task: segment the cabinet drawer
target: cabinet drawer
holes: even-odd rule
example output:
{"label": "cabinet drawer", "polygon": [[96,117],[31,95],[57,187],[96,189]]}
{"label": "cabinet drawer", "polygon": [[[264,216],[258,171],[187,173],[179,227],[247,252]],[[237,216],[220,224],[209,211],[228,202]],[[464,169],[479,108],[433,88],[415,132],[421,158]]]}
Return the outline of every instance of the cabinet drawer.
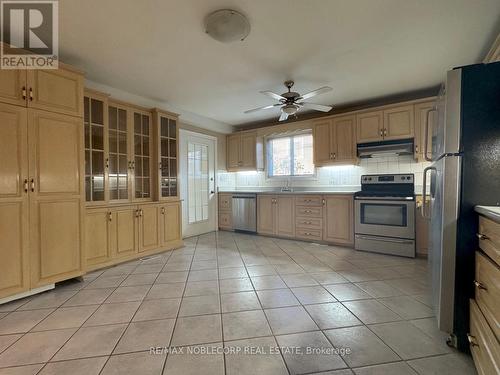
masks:
{"label": "cabinet drawer", "polygon": [[492,259],[500,266],[500,224],[482,216],[479,216],[479,231],[478,235],[479,239],[479,247]]}
{"label": "cabinet drawer", "polygon": [[296,215],[300,217],[315,217],[322,218],[322,207],[307,207],[300,206],[296,207]]}
{"label": "cabinet drawer", "polygon": [[321,241],[322,239],[322,231],[320,230],[306,229],[296,229],[296,237],[299,238],[303,239]]}
{"label": "cabinet drawer", "polygon": [[220,212],[219,215],[219,227],[227,229],[232,229],[232,224],[233,226],[232,219],[232,213],[226,212]]}
{"label": "cabinet drawer", "polygon": [[470,330],[469,339],[471,352],[479,375],[500,374],[500,346],[498,342],[483,316],[475,301],[471,299],[470,304]]}
{"label": "cabinet drawer", "polygon": [[232,194],[219,194],[219,210],[222,211],[231,211],[232,209]]}
{"label": "cabinet drawer", "polygon": [[296,228],[312,229],[321,230],[322,228],[322,219],[318,218],[306,218],[300,217],[296,218]]}
{"label": "cabinet drawer", "polygon": [[500,340],[500,268],[480,252],[476,251],[475,289],[475,299],[496,337]]}
{"label": "cabinet drawer", "polygon": [[313,195],[308,195],[304,196],[297,196],[296,199],[296,205],[301,206],[311,206],[321,207],[322,205],[322,196],[318,195],[319,196]]}

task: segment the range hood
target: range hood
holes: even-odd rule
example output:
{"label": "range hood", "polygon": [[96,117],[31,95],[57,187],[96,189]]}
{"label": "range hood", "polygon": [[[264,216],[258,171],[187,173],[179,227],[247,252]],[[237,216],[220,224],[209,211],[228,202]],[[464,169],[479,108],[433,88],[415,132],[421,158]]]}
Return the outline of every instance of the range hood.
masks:
{"label": "range hood", "polygon": [[357,148],[358,158],[367,158],[386,157],[404,155],[413,155],[414,146],[413,139],[406,139],[404,140],[398,140],[377,142],[358,144]]}

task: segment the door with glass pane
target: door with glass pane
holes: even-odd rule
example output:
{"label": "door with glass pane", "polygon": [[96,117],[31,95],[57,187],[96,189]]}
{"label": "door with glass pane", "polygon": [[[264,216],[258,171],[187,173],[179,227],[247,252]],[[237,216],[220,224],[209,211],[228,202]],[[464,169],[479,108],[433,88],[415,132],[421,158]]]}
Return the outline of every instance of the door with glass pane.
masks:
{"label": "door with glass pane", "polygon": [[108,110],[109,132],[108,130],[109,144],[109,192],[111,201],[123,201],[129,199],[129,191],[128,186],[129,172],[132,168],[132,162],[128,159],[129,151],[129,144],[127,128],[128,122],[128,110],[124,107],[113,104],[109,104]]}
{"label": "door with glass pane", "polygon": [[177,168],[178,136],[177,119],[158,112],[155,115],[158,129],[159,143],[159,188],[159,199],[163,200],[178,196],[178,177]]}
{"label": "door with glass pane", "polygon": [[94,94],[86,94],[84,98],[84,124],[85,170],[85,193],[87,202],[102,202],[107,200],[107,182],[106,169],[108,164],[107,151],[107,131],[106,100],[105,96]]}
{"label": "door with glass pane", "polygon": [[152,165],[151,161],[152,143],[152,123],[151,114],[146,112],[138,112],[134,111],[133,115],[134,131],[133,137],[134,141],[134,159],[132,163],[132,169],[134,173],[134,200],[151,200],[151,177],[152,173],[151,169]]}
{"label": "door with glass pane", "polygon": [[186,237],[207,233],[216,229],[215,164],[215,160],[216,138],[192,132],[180,130],[180,171],[179,175],[182,176],[181,187],[181,197],[184,201],[183,206],[183,236]]}

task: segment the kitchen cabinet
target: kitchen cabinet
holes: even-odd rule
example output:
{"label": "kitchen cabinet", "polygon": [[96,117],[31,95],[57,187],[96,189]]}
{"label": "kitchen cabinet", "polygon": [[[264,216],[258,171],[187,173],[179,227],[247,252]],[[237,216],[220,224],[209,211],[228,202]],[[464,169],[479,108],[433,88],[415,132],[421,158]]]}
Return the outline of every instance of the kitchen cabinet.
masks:
{"label": "kitchen cabinet", "polygon": [[272,195],[257,195],[257,231],[259,234],[272,235],[276,234],[275,228],[276,218],[276,214],[275,203],[278,196]]}
{"label": "kitchen cabinet", "polygon": [[[27,188],[28,176],[27,109],[12,105],[0,104],[0,161],[0,211],[0,226],[2,233],[2,237],[0,241],[0,298],[26,291],[30,288],[29,264],[30,260],[29,247],[28,194]],[[0,71],[1,76],[7,71]]]}
{"label": "kitchen cabinet", "polygon": [[239,171],[263,169],[263,152],[262,139],[258,137],[256,132],[239,132],[241,133],[232,134],[227,136],[227,171]]}
{"label": "kitchen cabinet", "polygon": [[64,64],[60,64],[59,69],[54,69],[44,70],[40,69],[24,70],[2,70],[0,73],[0,102],[11,104],[58,113],[81,117],[83,116],[83,74]]}
{"label": "kitchen cabinet", "polygon": [[138,235],[139,243],[138,251],[143,252],[155,249],[160,247],[160,215],[161,210],[159,205],[153,204],[151,205],[142,205],[138,210],[138,227],[139,231]]}
{"label": "kitchen cabinet", "polygon": [[295,208],[296,212],[295,227],[295,236],[300,239],[321,241],[323,236],[323,196],[319,195],[304,195],[302,196],[296,196],[295,201],[296,206]]}
{"label": "kitchen cabinet", "polygon": [[172,246],[178,247],[180,244],[182,238],[181,233],[181,203],[182,202],[178,201],[160,205],[160,226],[161,246],[163,247],[168,246],[166,247],[172,248]]}
{"label": "kitchen cabinet", "polygon": [[295,201],[294,196],[286,195],[278,195],[275,202],[276,218],[276,226],[275,230],[277,235],[281,237],[295,237]]}
{"label": "kitchen cabinet", "polygon": [[413,138],[415,136],[414,125],[414,110],[413,105],[404,105],[402,106],[391,107],[386,109],[360,113],[356,115],[357,131],[357,143],[364,143]]}
{"label": "kitchen cabinet", "polygon": [[125,260],[132,257],[137,253],[138,241],[138,210],[137,206],[123,206],[125,207],[120,207],[113,211],[113,228],[111,233],[112,237],[111,244],[113,251],[113,257],[116,259],[125,258]]}
{"label": "kitchen cabinet", "polygon": [[426,129],[428,121],[429,123],[429,133],[430,135],[432,130],[430,127],[434,120],[434,115],[435,113],[434,108],[435,104],[434,101],[432,101],[415,104],[414,114],[415,118],[414,122],[415,126],[414,159],[420,162],[425,161],[425,143],[427,140],[427,147],[430,158],[430,154],[432,146],[432,140],[430,136],[426,139]]}
{"label": "kitchen cabinet", "polygon": [[86,262],[87,266],[91,266],[102,263],[108,262],[112,257],[112,230],[114,229],[113,220],[113,213],[106,208],[101,209],[92,209],[86,211],[85,224],[85,248]]}
{"label": "kitchen cabinet", "polygon": [[316,122],[314,126],[314,161],[316,166],[320,166],[336,164],[354,164],[357,162],[355,116],[343,116],[341,117],[335,117],[331,119]]}
{"label": "kitchen cabinet", "polygon": [[354,220],[353,216],[354,212],[353,205],[353,195],[324,195],[323,221],[324,223],[323,240],[325,241],[339,244],[350,245],[354,244]]}
{"label": "kitchen cabinet", "polygon": [[84,195],[83,166],[83,129],[81,118],[37,110],[29,110],[28,124],[30,191],[30,223],[31,283],[33,288],[81,275],[83,271],[84,260],[83,243],[83,223],[84,219],[83,204]]}
{"label": "kitchen cabinet", "polygon": [[136,201],[148,201],[152,200],[152,175],[153,161],[152,163],[153,143],[152,114],[148,111],[135,108],[131,110],[133,131],[131,131],[132,140],[131,143],[133,147],[131,151],[132,168],[133,176],[132,183],[133,199]]}
{"label": "kitchen cabinet", "polygon": [[218,216],[219,228],[223,230],[233,230],[232,215],[232,194],[224,193],[218,193]]}

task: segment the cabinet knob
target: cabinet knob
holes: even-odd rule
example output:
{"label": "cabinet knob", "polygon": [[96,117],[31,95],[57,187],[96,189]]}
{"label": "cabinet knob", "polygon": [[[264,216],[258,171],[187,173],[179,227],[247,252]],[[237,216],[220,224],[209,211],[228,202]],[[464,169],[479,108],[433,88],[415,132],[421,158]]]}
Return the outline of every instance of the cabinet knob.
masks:
{"label": "cabinet knob", "polygon": [[475,346],[479,347],[480,346],[476,343],[475,338],[476,340],[475,336],[468,334],[467,333],[467,338],[470,345],[470,346],[475,347]]}
{"label": "cabinet knob", "polygon": [[489,238],[489,237],[483,234],[479,233],[476,234],[476,235],[479,240],[488,240]]}
{"label": "cabinet knob", "polygon": [[487,290],[487,287],[482,283],[476,280],[474,280],[474,284],[478,289],[483,290]]}

